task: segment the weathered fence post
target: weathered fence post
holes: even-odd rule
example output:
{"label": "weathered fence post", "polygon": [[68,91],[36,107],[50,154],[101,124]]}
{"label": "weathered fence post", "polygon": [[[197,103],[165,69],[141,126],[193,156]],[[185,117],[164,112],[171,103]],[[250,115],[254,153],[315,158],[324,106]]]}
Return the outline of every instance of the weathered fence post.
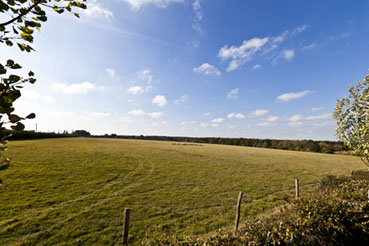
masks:
{"label": "weathered fence post", "polygon": [[236,212],[235,225],[234,231],[237,232],[238,230],[240,215],[240,210],[242,198],[243,192],[240,192],[239,195],[238,199]]}
{"label": "weathered fence post", "polygon": [[295,179],[295,190],[296,192],[295,199],[298,199],[299,197],[299,180],[297,179]]}
{"label": "weathered fence post", "polygon": [[124,211],[124,218],[122,236],[122,244],[123,246],[127,246],[128,245],[128,241],[129,225],[130,214],[130,210],[129,208],[125,208]]}

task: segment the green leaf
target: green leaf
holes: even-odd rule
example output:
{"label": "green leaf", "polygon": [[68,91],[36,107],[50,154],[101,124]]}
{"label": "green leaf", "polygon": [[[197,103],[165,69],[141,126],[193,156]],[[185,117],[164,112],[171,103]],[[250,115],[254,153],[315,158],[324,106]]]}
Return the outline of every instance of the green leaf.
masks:
{"label": "green leaf", "polygon": [[6,42],[7,46],[11,46],[9,47],[13,46],[13,43],[11,41],[7,40]]}
{"label": "green leaf", "polygon": [[15,123],[21,120],[22,118],[17,115],[13,114],[11,114],[10,116],[9,114],[9,119],[11,123]]}
{"label": "green leaf", "polygon": [[10,75],[9,77],[10,83],[16,83],[17,82],[21,79],[20,76],[16,75]]}
{"label": "green leaf", "polygon": [[33,119],[37,116],[33,113],[29,114],[27,117],[26,115],[26,119]]}
{"label": "green leaf", "polygon": [[25,47],[24,44],[18,43],[17,42],[18,47],[22,50],[20,51],[25,51]]}
{"label": "green leaf", "polygon": [[12,129],[16,131],[23,131],[25,127],[21,122],[19,122],[15,125],[11,126]]}
{"label": "green leaf", "polygon": [[0,65],[0,74],[6,74],[7,70],[5,68],[1,63]]}
{"label": "green leaf", "polygon": [[15,62],[13,60],[9,59],[10,60],[7,60],[6,66],[9,67],[13,66]]}

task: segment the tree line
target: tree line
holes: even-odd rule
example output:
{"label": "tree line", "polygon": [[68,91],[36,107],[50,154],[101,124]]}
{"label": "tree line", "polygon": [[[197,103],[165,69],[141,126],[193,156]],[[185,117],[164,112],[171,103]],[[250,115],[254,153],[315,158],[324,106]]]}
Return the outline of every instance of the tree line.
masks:
{"label": "tree line", "polygon": [[137,136],[133,135],[129,135],[105,134],[106,135],[94,136],[91,137],[112,138],[133,139],[156,140],[170,141],[187,142],[199,143],[218,144],[231,145],[253,147],[288,150],[301,151],[324,153],[333,153],[347,151],[348,149],[344,146],[343,142],[331,141],[324,141],[302,140],[286,140],[268,139],[246,138],[232,138],[210,137],[186,137],[164,136],[147,136],[141,135]]}

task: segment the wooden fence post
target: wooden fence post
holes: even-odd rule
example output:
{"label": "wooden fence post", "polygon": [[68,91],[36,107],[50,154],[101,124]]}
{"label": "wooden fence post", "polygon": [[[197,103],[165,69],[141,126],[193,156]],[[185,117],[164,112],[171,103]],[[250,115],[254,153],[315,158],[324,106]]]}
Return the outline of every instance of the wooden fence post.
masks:
{"label": "wooden fence post", "polygon": [[127,246],[128,245],[128,241],[129,225],[130,214],[130,210],[129,208],[125,208],[124,211],[124,221],[122,235],[122,244],[123,246]]}
{"label": "wooden fence post", "polygon": [[240,210],[242,198],[243,192],[240,192],[239,195],[238,199],[236,212],[235,225],[234,231],[237,232],[238,230],[239,223],[240,217]]}
{"label": "wooden fence post", "polygon": [[295,179],[295,188],[296,192],[295,199],[298,199],[299,197],[299,180],[297,179]]}

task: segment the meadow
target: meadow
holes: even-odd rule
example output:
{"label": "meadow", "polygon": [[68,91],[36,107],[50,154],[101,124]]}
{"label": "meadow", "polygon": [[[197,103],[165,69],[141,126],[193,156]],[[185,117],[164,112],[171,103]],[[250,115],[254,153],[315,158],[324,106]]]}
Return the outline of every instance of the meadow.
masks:
{"label": "meadow", "polygon": [[346,175],[352,170],[363,169],[363,165],[358,157],[220,145],[209,145],[205,144],[201,146],[175,145],[171,142],[134,140],[80,138],[66,138],[23,141],[14,141],[9,144],[9,149],[6,154],[12,158],[12,164],[10,168],[0,173],[4,183],[0,188],[0,245],[116,245],[120,244],[124,208],[131,208],[130,243],[136,245],[145,238],[156,237],[164,234],[173,235],[202,235],[213,232],[220,228],[232,228],[236,204],[239,191],[244,191],[244,196],[241,212],[241,221],[270,211],[294,196],[294,178],[299,178],[301,187],[301,196],[313,189],[325,175]]}

